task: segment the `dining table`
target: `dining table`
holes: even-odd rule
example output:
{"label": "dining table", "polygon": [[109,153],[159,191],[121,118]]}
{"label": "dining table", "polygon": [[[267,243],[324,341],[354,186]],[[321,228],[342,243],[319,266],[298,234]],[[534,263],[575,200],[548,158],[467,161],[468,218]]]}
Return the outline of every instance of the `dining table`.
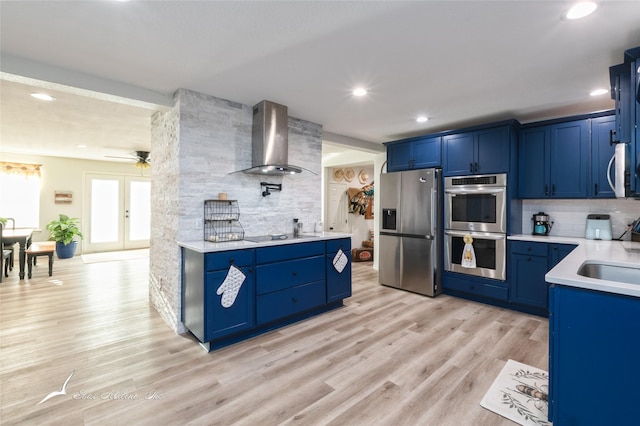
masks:
{"label": "dining table", "polygon": [[35,229],[31,228],[20,228],[16,229],[2,229],[2,239],[4,244],[12,244],[19,243],[19,276],[20,280],[24,279],[25,275],[26,254],[26,250],[31,243],[32,235]]}

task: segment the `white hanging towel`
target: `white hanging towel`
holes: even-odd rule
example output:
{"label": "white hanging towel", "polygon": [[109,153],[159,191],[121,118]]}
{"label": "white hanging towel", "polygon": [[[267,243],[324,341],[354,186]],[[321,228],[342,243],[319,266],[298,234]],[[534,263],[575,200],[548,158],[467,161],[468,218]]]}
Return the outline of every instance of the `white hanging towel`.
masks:
{"label": "white hanging towel", "polygon": [[476,268],[476,259],[475,252],[473,246],[473,238],[468,234],[464,236],[463,240],[465,243],[463,250],[462,258],[461,262],[461,266],[465,268]]}
{"label": "white hanging towel", "polygon": [[221,305],[226,308],[231,307],[234,303],[242,285],[246,278],[245,274],[235,266],[231,265],[226,277],[219,287],[216,292],[217,295],[222,295],[221,300]]}

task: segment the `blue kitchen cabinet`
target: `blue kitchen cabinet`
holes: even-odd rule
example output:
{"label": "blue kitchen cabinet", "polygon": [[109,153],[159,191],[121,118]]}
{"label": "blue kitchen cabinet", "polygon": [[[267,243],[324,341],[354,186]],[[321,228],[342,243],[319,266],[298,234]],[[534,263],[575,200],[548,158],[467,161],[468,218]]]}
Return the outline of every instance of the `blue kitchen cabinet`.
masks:
{"label": "blue kitchen cabinet", "polygon": [[[591,198],[615,198],[614,192],[609,184],[607,177],[608,166],[612,157],[615,152],[615,145],[610,143],[612,134],[615,130],[616,124],[615,116],[611,115],[592,119],[591,124],[591,184],[589,189]],[[612,169],[612,180],[615,179],[615,171]]]}
{"label": "blue kitchen cabinet", "polygon": [[519,142],[518,181],[518,192],[519,198],[534,199],[548,198],[550,194],[549,187],[549,168],[550,126],[541,126],[539,127],[523,128],[520,132]]}
{"label": "blue kitchen cabinet", "polygon": [[580,120],[570,122],[551,125],[550,174],[551,198],[587,198],[588,163],[589,157],[589,135],[588,120]]}
{"label": "blue kitchen cabinet", "polygon": [[511,285],[510,300],[513,303],[546,310],[548,306],[547,294],[548,290],[544,277],[548,269],[548,248],[546,243],[541,243],[518,241],[511,241],[510,246],[511,246],[509,263],[510,269],[509,273]]}
{"label": "blue kitchen cabinet", "polygon": [[518,182],[519,198],[587,198],[588,190],[589,133],[589,119],[573,121],[525,128],[521,130],[519,142],[519,169]]}
{"label": "blue kitchen cabinet", "polygon": [[640,194],[640,46],[624,51],[624,63],[610,67],[611,98],[615,100],[615,114],[616,120],[613,140],[627,144],[627,157],[626,172],[629,173],[628,179],[630,195]]}
{"label": "blue kitchen cabinet", "polygon": [[387,171],[389,172],[436,167],[440,167],[441,163],[441,136],[428,136],[387,143]]}
{"label": "blue kitchen cabinet", "polygon": [[[352,269],[351,238],[343,238],[345,239],[331,240],[326,242],[326,267],[327,289],[327,302],[331,302],[344,299],[351,296],[351,273]],[[341,270],[340,268],[341,262],[344,262],[344,259],[340,259],[340,256],[346,256],[346,262]]]}
{"label": "blue kitchen cabinet", "polygon": [[[300,242],[259,247],[252,249],[234,249],[204,253],[182,247],[182,322],[208,350],[219,348],[320,313],[342,306],[342,299],[351,295],[351,279],[350,238],[342,239],[320,239],[310,242]],[[329,274],[326,260],[337,252],[338,248],[343,248],[348,256],[348,263],[340,276]],[[231,301],[222,290],[229,296],[237,289],[237,296]]]}
{"label": "blue kitchen cabinet", "polygon": [[494,127],[473,131],[451,134],[443,136],[443,172],[445,176],[468,175],[472,174],[505,173],[509,171],[510,147],[510,141],[511,125],[502,125]]}
{"label": "blue kitchen cabinet", "polygon": [[257,283],[256,290],[256,315],[258,324],[264,324],[296,314],[312,308],[326,304],[325,265],[324,248],[317,256],[293,259],[256,266]]}
{"label": "blue kitchen cabinet", "polygon": [[510,297],[509,302],[524,308],[528,312],[546,316],[548,312],[548,288],[545,278],[545,274],[556,265],[577,246],[576,245],[525,241],[516,241],[510,240],[508,276],[511,288],[509,293]]}
{"label": "blue kitchen cabinet", "polygon": [[496,303],[507,302],[509,298],[509,293],[508,282],[497,280],[474,276],[447,271],[443,271],[441,281],[443,288],[445,294],[456,296],[487,303]]}
{"label": "blue kitchen cabinet", "polygon": [[[188,285],[183,286],[183,323],[202,343],[250,329],[255,326],[255,279],[253,267],[254,259],[254,250],[239,250],[228,252],[204,254],[185,250],[183,258],[183,279],[188,281]],[[235,293],[234,285],[239,287],[237,294],[230,306],[223,306],[222,300],[225,292]],[[225,289],[218,294],[218,290],[226,280],[227,285]],[[231,269],[232,265],[238,270]]]}
{"label": "blue kitchen cabinet", "polygon": [[640,298],[554,284],[550,288],[550,298],[549,337],[550,341],[549,364],[550,381],[549,390],[549,416],[554,425],[634,425],[640,423],[640,412],[637,405],[640,400],[640,369],[637,364],[640,357]]}

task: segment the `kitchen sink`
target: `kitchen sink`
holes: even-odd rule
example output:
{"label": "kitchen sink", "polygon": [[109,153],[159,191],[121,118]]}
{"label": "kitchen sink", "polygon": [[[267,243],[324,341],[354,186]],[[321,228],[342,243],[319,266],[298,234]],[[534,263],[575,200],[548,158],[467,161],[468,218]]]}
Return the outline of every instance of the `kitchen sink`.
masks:
{"label": "kitchen sink", "polygon": [[631,284],[640,284],[640,267],[620,266],[594,262],[585,262],[580,267],[577,272],[581,276],[592,278],[619,282]]}

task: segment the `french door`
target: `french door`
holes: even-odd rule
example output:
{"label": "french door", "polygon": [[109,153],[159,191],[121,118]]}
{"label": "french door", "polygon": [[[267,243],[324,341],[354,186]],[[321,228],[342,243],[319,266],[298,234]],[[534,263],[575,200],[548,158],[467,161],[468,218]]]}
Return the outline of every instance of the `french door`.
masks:
{"label": "french door", "polygon": [[87,253],[145,248],[149,247],[150,229],[150,178],[142,176],[120,176],[104,174],[87,174],[85,180],[86,189],[85,206],[87,222],[83,228],[84,235],[83,252]]}

